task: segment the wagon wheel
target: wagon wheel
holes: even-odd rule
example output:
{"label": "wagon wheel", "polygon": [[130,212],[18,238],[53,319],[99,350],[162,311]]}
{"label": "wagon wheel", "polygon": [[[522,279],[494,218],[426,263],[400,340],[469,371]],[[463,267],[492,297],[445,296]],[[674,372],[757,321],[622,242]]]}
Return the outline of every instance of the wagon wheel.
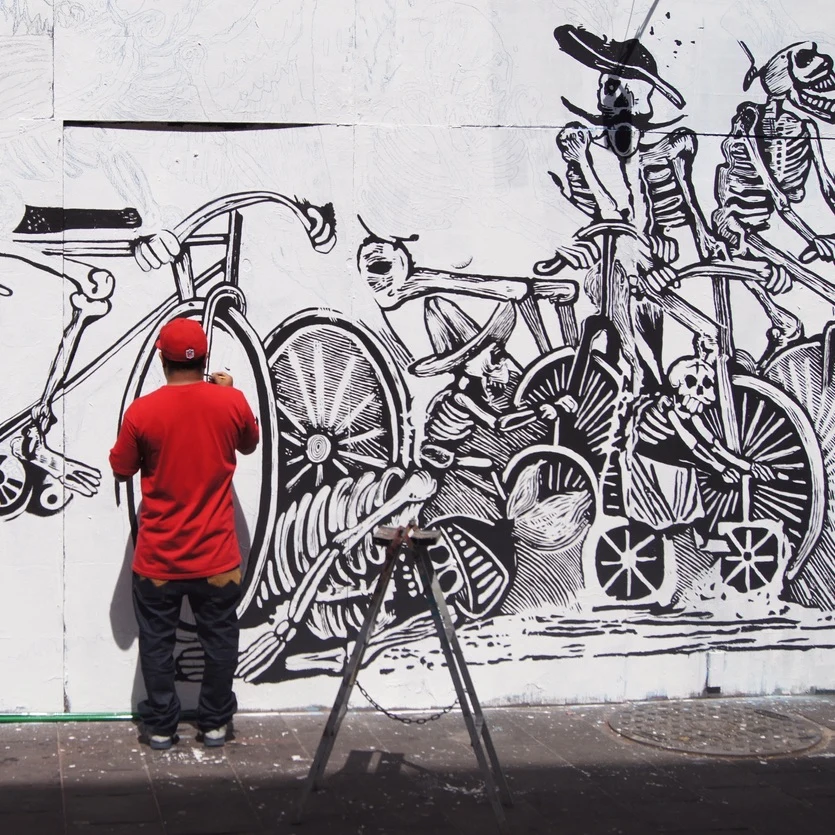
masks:
{"label": "wagon wheel", "polygon": [[7,449],[0,453],[0,517],[12,517],[24,509],[30,497],[32,490],[32,483],[23,463]]}
{"label": "wagon wheel", "polygon": [[594,596],[602,595],[612,601],[628,603],[667,603],[675,586],[675,556],[671,540],[646,524],[631,520],[609,518],[589,534],[584,552],[584,576],[587,590]]}
{"label": "wagon wheel", "polygon": [[[780,479],[768,482],[752,479],[750,487],[750,514],[747,520],[744,515],[741,484],[728,484],[712,471],[704,470],[697,473],[704,507],[711,530],[718,531],[720,523],[735,522],[744,525],[750,520],[772,520],[781,524],[788,543],[792,564],[801,565],[817,543],[823,527],[825,491],[824,468],[820,446],[811,423],[800,407],[787,395],[768,382],[747,375],[737,375],[732,378],[733,397],[741,447],[740,453],[745,459],[767,465],[775,470]],[[703,417],[717,437],[722,437],[719,414],[713,410]]]}
{"label": "wagon wheel", "polygon": [[[579,409],[568,421],[572,429],[570,443],[572,447],[579,446],[598,476],[602,475],[609,454],[615,441],[621,398],[622,375],[597,352],[592,350],[577,400]],[[515,405],[535,408],[543,403],[554,401],[567,390],[575,354],[574,348],[564,347],[543,356],[526,370],[518,386],[514,399]],[[570,439],[561,436],[560,441],[567,444]]]}
{"label": "wagon wheel", "polygon": [[280,499],[280,507],[286,507],[295,495],[314,491],[322,485],[335,483],[346,476],[356,476],[369,471],[382,471],[404,459],[407,396],[400,373],[376,338],[362,327],[333,312],[304,311],[283,322],[265,341],[265,352],[271,369],[279,429],[278,460],[284,494]]}

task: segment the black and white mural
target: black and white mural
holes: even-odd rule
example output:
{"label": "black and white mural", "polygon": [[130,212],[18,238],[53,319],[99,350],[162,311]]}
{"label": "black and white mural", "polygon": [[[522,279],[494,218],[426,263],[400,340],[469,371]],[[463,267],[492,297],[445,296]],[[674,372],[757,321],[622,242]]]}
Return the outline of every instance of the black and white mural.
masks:
{"label": "black and white mural", "polygon": [[[241,462],[235,485],[245,565],[239,678],[255,686],[339,674],[362,620],[383,556],[370,540],[374,527],[416,520],[443,533],[432,555],[474,666],[555,659],[833,646],[835,583],[835,153],[835,40],[787,38],[779,49],[761,52],[762,37],[724,40],[721,64],[740,71],[722,79],[723,99],[709,108],[723,126],[698,124],[689,116],[701,76],[676,67],[678,52],[699,50],[700,28],[655,3],[623,33],[596,3],[583,14],[557,3],[548,29],[528,33],[562,70],[520,93],[497,19],[487,23],[456,4],[433,4],[496,33],[488,73],[481,53],[463,51],[459,94],[467,98],[466,58],[496,89],[473,88],[469,104],[478,111],[484,94],[507,114],[527,95],[547,99],[565,118],[530,141],[507,129],[484,145],[484,129],[438,127],[344,129],[322,126],[269,129],[73,125],[64,132],[64,202],[39,203],[25,195],[0,249],[0,263],[16,266],[0,276],[0,316],[19,293],[22,271],[64,282],[62,331],[34,398],[5,414],[0,425],[0,513],[6,525],[102,512],[104,496],[130,532],[137,518],[138,482],[116,493],[103,467],[109,435],[93,459],[76,450],[66,426],[72,392],[119,384],[105,427],[113,436],[126,405],[163,382],[153,347],[159,326],[174,316],[198,317],[210,333],[210,366],[231,370],[258,413],[264,439],[254,459]],[[399,565],[368,660],[394,679],[439,663],[415,573],[405,561]],[[456,196],[502,176],[524,188],[489,187],[500,220],[488,228],[454,228]],[[198,680],[203,664],[188,614],[184,612],[177,666],[182,680]],[[173,202],[154,197],[165,177],[183,188]],[[466,144],[471,170],[452,167],[457,142]],[[466,242],[493,238],[494,264]],[[447,27],[432,40],[434,50],[457,41]],[[441,101],[415,97],[415,109],[439,107]],[[432,195],[441,168],[445,198]],[[83,197],[109,193],[110,206]]]}

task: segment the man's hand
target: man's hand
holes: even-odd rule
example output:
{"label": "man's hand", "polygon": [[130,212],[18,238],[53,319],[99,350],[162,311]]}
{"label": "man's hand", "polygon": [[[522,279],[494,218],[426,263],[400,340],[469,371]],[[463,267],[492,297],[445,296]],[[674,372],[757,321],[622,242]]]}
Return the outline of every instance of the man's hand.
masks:
{"label": "man's hand", "polygon": [[229,374],[225,372],[214,372],[209,375],[209,382],[213,383],[220,386],[233,387],[233,377]]}
{"label": "man's hand", "polygon": [[134,245],[134,258],[142,270],[146,272],[159,268],[174,261],[180,254],[181,249],[179,240],[174,233],[168,230],[164,230],[157,234],[139,238]]}

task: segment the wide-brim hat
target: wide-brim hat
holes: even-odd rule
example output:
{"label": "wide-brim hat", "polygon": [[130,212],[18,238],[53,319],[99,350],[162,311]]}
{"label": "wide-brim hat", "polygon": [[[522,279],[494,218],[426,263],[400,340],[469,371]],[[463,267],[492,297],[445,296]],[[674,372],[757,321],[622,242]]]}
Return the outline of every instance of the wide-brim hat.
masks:
{"label": "wide-brim hat", "polygon": [[649,51],[636,38],[623,41],[610,40],[596,35],[582,28],[569,24],[564,24],[554,29],[554,36],[560,48],[569,55],[588,67],[624,78],[641,79],[651,84],[680,110],[685,106],[684,98],[675,88],[660,77],[655,59]]}
{"label": "wide-brim hat", "polygon": [[418,377],[432,376],[453,370],[475,356],[489,343],[505,344],[515,326],[516,312],[512,303],[500,303],[483,326],[479,325],[455,303],[442,297],[433,297],[425,301],[425,320],[427,329],[435,354],[420,360],[412,365],[410,371]]}

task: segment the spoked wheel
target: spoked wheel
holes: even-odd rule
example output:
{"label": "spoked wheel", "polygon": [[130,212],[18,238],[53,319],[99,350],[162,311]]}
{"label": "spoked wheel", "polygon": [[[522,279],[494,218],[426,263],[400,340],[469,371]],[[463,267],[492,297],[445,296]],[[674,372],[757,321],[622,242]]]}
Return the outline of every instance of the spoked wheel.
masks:
{"label": "spoked wheel", "polygon": [[[613,441],[619,415],[618,408],[621,398],[621,374],[596,352],[592,351],[580,389],[577,414],[565,417],[566,422],[572,427],[570,446],[580,445],[595,473],[601,474]],[[545,403],[552,403],[562,395],[566,394],[575,354],[573,348],[565,347],[543,356],[527,369],[518,386],[514,399],[515,406],[535,408]],[[568,444],[570,439],[560,436],[561,443]],[[543,435],[547,431],[543,421]]]}
{"label": "spoked wheel", "polygon": [[813,498],[823,517],[821,536],[816,545],[797,553],[790,561],[786,574],[792,599],[804,604],[828,609],[835,607],[835,572],[832,567],[835,556],[835,518],[828,504],[835,493],[835,386],[824,376],[825,364],[829,364],[835,329],[831,323],[826,329],[823,336],[790,346],[773,357],[763,371],[767,379],[788,393],[805,411],[820,445],[823,459],[823,477],[825,489]]}
{"label": "spoked wheel", "polygon": [[335,483],[346,476],[358,476],[366,472],[381,472],[404,459],[404,421],[407,405],[405,388],[400,374],[377,339],[362,327],[333,312],[305,311],[282,323],[265,341],[265,351],[272,375],[274,403],[277,409],[279,433],[278,453],[282,494],[279,505],[284,509],[297,495],[314,492],[323,485]]}
{"label": "spoked wheel", "polygon": [[[238,540],[241,548],[243,576],[241,602],[238,608],[239,614],[243,614],[255,593],[269,548],[275,525],[279,476],[276,456],[277,430],[272,388],[269,371],[258,336],[240,311],[226,302],[214,306],[214,314],[209,328],[210,350],[208,371],[228,370],[233,376],[235,387],[243,392],[259,422],[261,439],[256,452],[249,456],[239,456],[234,481]],[[165,382],[155,345],[157,336],[156,329],[148,338],[139,355],[124,396],[122,413],[133,400],[158,388]],[[127,483],[128,507],[135,537],[141,495],[138,476]],[[202,320],[207,302],[186,302],[171,312],[167,319],[182,317]],[[193,630],[193,622],[187,614],[180,627]]]}
{"label": "spoked wheel", "polygon": [[24,510],[30,498],[32,491],[32,483],[28,476],[25,466],[11,451],[5,444],[0,450],[0,517],[13,517]]}
{"label": "spoked wheel", "polygon": [[[771,384],[756,377],[737,375],[732,378],[732,389],[742,457],[747,460],[772,467],[778,478],[770,481],[752,479],[750,485],[750,509],[746,518],[743,500],[744,483],[728,484],[712,471],[699,471],[698,477],[703,503],[711,529],[720,532],[721,523],[739,523],[743,526],[756,520],[773,521],[781,526],[789,547],[789,557],[795,566],[801,564],[810,554],[821,534],[824,518],[825,484],[823,458],[813,427],[801,408],[791,398]],[[704,415],[705,420],[717,437],[722,437],[719,414],[714,410]]]}
{"label": "spoked wheel", "polygon": [[721,556],[719,565],[721,578],[726,585],[742,593],[753,592],[772,585],[779,579],[781,570],[784,566],[784,537],[779,523],[765,520],[758,522],[738,523],[720,523],[719,527],[729,548],[729,552]]}
{"label": "spoked wheel", "polygon": [[583,544],[598,511],[597,477],[588,461],[574,451],[564,446],[533,446],[520,453],[508,464],[503,477],[507,498],[506,515],[511,525],[512,548],[516,558],[513,568],[513,584],[508,593],[504,610],[514,612],[528,611],[534,608],[570,605],[578,596],[583,586],[582,554]]}
{"label": "spoked wheel", "polygon": [[584,575],[588,592],[595,598],[611,603],[617,602],[631,604],[668,603],[675,587],[675,555],[671,540],[646,524],[631,520],[606,517],[589,535],[584,552]]}

